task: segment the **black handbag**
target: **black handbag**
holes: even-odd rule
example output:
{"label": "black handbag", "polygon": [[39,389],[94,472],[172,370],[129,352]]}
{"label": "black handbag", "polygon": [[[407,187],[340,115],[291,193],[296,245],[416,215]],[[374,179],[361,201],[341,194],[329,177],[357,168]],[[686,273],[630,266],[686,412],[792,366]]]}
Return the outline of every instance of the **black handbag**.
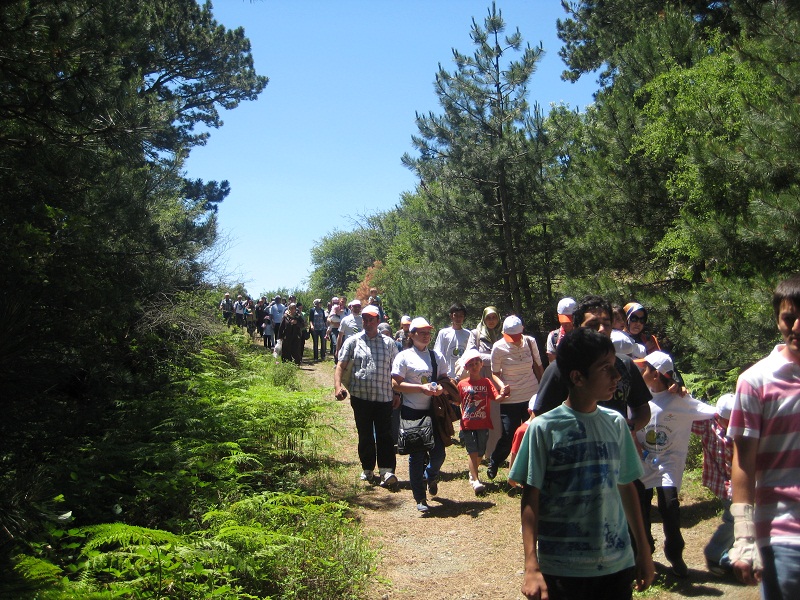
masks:
{"label": "black handbag", "polygon": [[398,454],[402,455],[431,450],[435,445],[433,423],[431,417],[428,415],[418,419],[407,419],[401,418],[398,439]]}

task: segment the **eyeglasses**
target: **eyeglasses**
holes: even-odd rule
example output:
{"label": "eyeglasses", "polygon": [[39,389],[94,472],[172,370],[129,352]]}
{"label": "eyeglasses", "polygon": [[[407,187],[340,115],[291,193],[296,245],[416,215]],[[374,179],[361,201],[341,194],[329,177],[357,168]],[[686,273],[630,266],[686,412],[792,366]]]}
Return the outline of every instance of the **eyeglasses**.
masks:
{"label": "eyeglasses", "polygon": [[640,317],[636,315],[632,315],[628,318],[629,323],[640,323],[645,324],[647,321],[647,316],[645,315]]}

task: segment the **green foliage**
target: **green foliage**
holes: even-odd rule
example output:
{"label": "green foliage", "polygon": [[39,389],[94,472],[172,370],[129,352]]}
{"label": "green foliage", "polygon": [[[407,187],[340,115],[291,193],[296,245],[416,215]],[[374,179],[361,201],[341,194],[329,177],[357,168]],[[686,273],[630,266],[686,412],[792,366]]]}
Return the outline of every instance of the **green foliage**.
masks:
{"label": "green foliage", "polygon": [[236,334],[221,334],[206,339],[202,349],[188,356],[180,378],[159,394],[119,406],[118,427],[108,439],[86,439],[70,465],[71,475],[59,484],[70,490],[62,504],[75,509],[76,523],[68,529],[56,519],[43,530],[27,530],[14,546],[14,580],[0,588],[0,595],[13,588],[18,598],[99,598],[122,597],[157,598],[299,598],[314,597],[358,598],[375,558],[355,523],[349,518],[346,505],[302,494],[299,478],[326,462],[318,454],[318,418],[324,406],[316,393],[272,386],[274,359]]}

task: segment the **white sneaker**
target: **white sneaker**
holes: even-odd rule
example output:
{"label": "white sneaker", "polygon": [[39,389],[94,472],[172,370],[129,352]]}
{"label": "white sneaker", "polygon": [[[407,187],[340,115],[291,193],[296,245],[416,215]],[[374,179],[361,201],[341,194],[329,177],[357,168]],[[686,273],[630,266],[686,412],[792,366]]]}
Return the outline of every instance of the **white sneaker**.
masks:
{"label": "white sneaker", "polygon": [[470,483],[476,495],[483,493],[486,489],[483,483],[476,479],[470,479]]}
{"label": "white sneaker", "polygon": [[374,475],[373,471],[369,470],[364,470],[360,476],[360,480],[363,481],[367,481],[369,482],[373,480],[374,476]]}
{"label": "white sneaker", "polygon": [[398,485],[398,480],[396,475],[391,472],[384,473],[380,483],[381,486],[387,488],[391,489]]}

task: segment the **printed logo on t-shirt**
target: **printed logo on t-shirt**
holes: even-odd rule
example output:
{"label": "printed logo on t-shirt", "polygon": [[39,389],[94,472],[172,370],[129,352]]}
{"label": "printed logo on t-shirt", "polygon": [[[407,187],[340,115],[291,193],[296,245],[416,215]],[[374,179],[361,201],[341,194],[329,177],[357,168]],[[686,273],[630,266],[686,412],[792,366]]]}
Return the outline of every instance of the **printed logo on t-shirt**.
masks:
{"label": "printed logo on t-shirt", "polygon": [[463,352],[461,348],[457,347],[456,346],[453,350],[453,356],[457,357],[461,355]]}

